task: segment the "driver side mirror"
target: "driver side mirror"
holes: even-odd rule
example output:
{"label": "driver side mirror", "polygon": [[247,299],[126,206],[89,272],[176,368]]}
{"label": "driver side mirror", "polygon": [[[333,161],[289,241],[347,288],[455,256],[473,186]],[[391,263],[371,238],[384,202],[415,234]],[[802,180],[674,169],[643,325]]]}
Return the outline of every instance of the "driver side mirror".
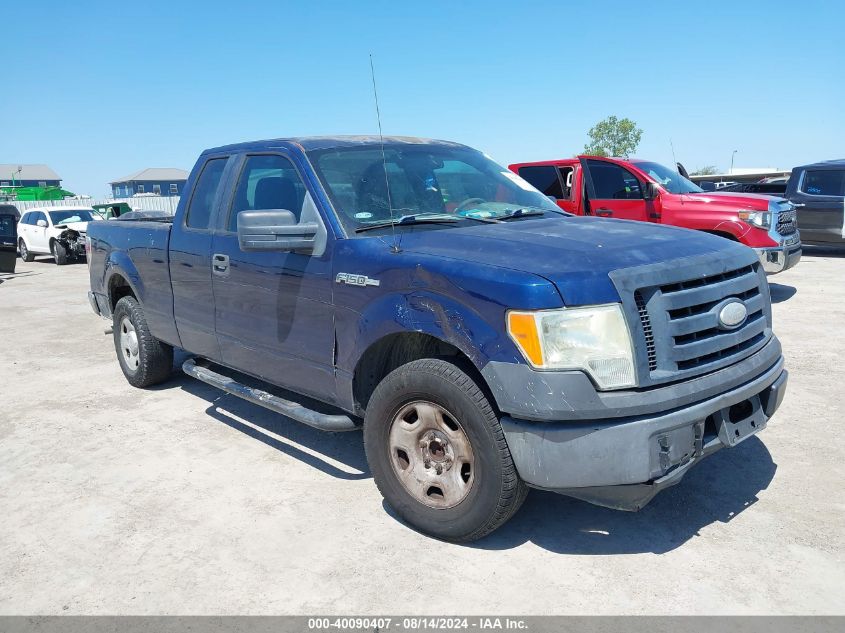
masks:
{"label": "driver side mirror", "polygon": [[37,226],[43,228],[48,226],[47,221],[43,219],[39,219],[36,223]]}
{"label": "driver side mirror", "polygon": [[654,200],[659,197],[660,189],[655,183],[651,182],[647,182],[643,190],[643,196],[645,200]]}
{"label": "driver side mirror", "polygon": [[240,249],[244,251],[303,251],[309,253],[313,252],[319,226],[315,223],[297,223],[296,218],[291,211],[283,209],[267,209],[263,210],[241,211],[237,217],[237,232]]}

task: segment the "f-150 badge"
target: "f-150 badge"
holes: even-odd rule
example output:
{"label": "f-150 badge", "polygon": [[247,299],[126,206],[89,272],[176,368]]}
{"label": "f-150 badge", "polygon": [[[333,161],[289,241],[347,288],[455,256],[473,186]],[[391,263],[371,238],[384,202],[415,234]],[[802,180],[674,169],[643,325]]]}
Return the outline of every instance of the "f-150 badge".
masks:
{"label": "f-150 badge", "polygon": [[350,285],[363,287],[368,286],[380,286],[380,280],[372,279],[365,275],[346,273],[341,272],[337,274],[335,282]]}

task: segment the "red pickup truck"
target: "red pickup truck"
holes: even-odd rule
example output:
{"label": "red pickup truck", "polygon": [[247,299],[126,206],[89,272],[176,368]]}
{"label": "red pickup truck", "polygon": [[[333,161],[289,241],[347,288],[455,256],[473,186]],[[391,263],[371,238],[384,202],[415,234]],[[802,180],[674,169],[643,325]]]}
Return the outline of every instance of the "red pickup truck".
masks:
{"label": "red pickup truck", "polygon": [[676,171],[657,163],[644,160],[580,156],[568,159],[512,164],[510,169],[551,198],[565,211],[578,215],[591,215],[671,225],[713,233],[754,248],[766,273],[777,273],[792,267],[800,260],[802,250],[794,206],[787,200],[767,195],[706,192]]}

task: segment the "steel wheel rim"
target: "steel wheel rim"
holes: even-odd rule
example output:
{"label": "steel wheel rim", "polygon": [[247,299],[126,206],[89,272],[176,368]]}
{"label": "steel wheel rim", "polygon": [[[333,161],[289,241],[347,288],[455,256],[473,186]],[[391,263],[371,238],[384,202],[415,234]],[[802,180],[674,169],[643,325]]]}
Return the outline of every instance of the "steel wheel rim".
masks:
{"label": "steel wheel rim", "polygon": [[119,340],[121,353],[128,369],[133,372],[137,370],[140,364],[139,351],[139,347],[137,333],[131,321],[128,317],[123,317],[119,326]]}
{"label": "steel wheel rim", "polygon": [[388,440],[391,465],[398,480],[409,494],[420,503],[435,509],[445,509],[455,507],[465,499],[472,488],[475,478],[475,462],[471,443],[457,419],[442,406],[426,401],[414,401],[401,407],[392,420]]}

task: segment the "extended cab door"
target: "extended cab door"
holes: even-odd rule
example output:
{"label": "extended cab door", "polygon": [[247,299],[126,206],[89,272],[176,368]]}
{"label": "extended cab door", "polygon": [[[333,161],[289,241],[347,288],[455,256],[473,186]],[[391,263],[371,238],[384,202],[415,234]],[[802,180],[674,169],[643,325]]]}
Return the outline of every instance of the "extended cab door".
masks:
{"label": "extended cab door", "polygon": [[648,221],[647,201],[644,199],[642,183],[633,173],[614,161],[581,157],[580,161],[585,182],[584,214],[621,219]]}
{"label": "extended cab door", "polygon": [[797,207],[798,226],[802,241],[812,242],[839,243],[845,241],[845,168],[829,168],[825,167],[815,168],[810,167],[799,175],[795,192],[788,197]]}
{"label": "extended cab door", "polygon": [[544,165],[525,165],[517,167],[516,173],[548,197],[553,198],[558,206],[565,211],[572,213],[579,213],[579,205],[577,200],[573,200],[573,188],[574,166],[570,165],[562,165],[546,164]]}
{"label": "extended cab door", "polygon": [[313,253],[290,251],[244,251],[240,249],[237,233],[237,214],[248,210],[283,209],[291,211],[299,223],[316,223],[325,230],[325,224],[314,202],[314,197],[293,157],[282,149],[269,153],[246,154],[239,162],[237,179],[225,210],[221,215],[213,242],[213,278],[217,334],[224,364],[278,385],[325,400],[327,395],[335,393],[334,362],[334,314],[332,302],[332,282],[331,243],[316,247]]}
{"label": "extended cab door", "polygon": [[211,260],[213,229],[212,222],[220,202],[223,177],[228,157],[217,156],[206,159],[187,193],[189,197],[181,217],[177,217],[172,227],[169,247],[170,267],[175,322],[182,345],[186,351],[214,360],[220,360],[220,352],[215,331]]}

